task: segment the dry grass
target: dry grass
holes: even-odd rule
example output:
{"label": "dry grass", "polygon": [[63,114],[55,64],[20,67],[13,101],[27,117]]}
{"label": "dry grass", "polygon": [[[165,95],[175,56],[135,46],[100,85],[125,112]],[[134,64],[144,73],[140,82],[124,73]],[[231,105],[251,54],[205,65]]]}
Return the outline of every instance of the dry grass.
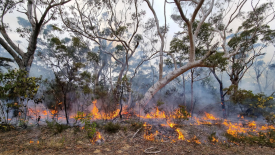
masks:
{"label": "dry grass", "polygon": [[[205,154],[217,154],[221,155],[232,154],[262,154],[260,155],[274,154],[275,149],[267,147],[261,147],[257,145],[251,145],[224,143],[220,143],[212,144],[208,142],[207,138],[213,131],[217,131],[217,135],[220,136],[220,127],[214,126],[208,126],[200,127],[188,125],[180,128],[187,140],[188,139],[192,139],[195,135],[203,144],[198,144],[194,142],[178,141],[173,142],[172,139],[177,138],[177,132],[169,131],[171,135],[171,140],[166,141],[162,142],[161,140],[153,141],[146,141],[143,137],[144,132],[140,131],[133,140],[132,137],[136,131],[130,130],[132,124],[123,124],[124,128],[120,129],[117,133],[112,134],[106,133],[102,130],[101,134],[104,138],[104,142],[100,145],[91,143],[87,137],[87,133],[81,129],[73,128],[69,128],[62,132],[55,135],[47,127],[39,127],[22,130],[15,130],[7,132],[0,132],[0,154],[4,154],[8,155],[15,154],[33,154],[37,155],[42,154],[97,154],[121,154],[125,155],[130,154],[144,154],[145,149],[152,147],[156,150],[161,150],[160,154],[166,155],[185,154],[200,155]],[[129,128],[129,130],[125,130],[124,127]]]}

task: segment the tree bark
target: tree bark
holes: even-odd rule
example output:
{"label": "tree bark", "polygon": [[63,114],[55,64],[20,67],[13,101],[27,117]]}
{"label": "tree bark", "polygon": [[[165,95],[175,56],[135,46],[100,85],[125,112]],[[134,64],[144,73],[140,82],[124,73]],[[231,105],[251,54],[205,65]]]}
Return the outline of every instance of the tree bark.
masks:
{"label": "tree bark", "polygon": [[191,108],[190,112],[191,114],[191,118],[193,116],[193,112],[194,102],[194,92],[193,88],[194,78],[194,69],[191,69]]}
{"label": "tree bark", "polygon": [[69,120],[67,110],[67,104],[66,100],[67,102],[66,97],[67,93],[65,91],[63,99],[64,105],[65,110],[64,108],[65,112],[66,121],[67,125],[69,125]]}
{"label": "tree bark", "polygon": [[210,69],[214,76],[218,82],[220,86],[220,93],[221,101],[223,116],[223,118],[226,118],[226,111],[225,107],[224,96],[227,95],[223,93],[223,83],[222,82],[216,74],[215,69],[215,68],[214,66],[212,71],[212,69]]}
{"label": "tree bark", "polygon": [[140,102],[140,103],[142,106],[146,106],[155,94],[162,88],[171,81],[180,75],[192,68],[197,67],[206,67],[203,64],[202,60],[197,60],[199,61],[190,62],[183,66],[173,71],[168,73],[165,77],[158,81],[152,86],[151,86],[145,94],[143,98]]}
{"label": "tree bark", "polygon": [[182,74],[183,80],[183,102],[185,107],[187,107],[186,100],[186,95],[185,82],[185,78],[184,73]]}

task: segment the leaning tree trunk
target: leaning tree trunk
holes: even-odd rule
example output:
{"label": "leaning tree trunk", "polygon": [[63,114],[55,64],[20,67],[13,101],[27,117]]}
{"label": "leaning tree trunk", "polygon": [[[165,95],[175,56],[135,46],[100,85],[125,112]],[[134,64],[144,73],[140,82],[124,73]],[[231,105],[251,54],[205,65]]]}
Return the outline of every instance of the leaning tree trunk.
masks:
{"label": "leaning tree trunk", "polygon": [[146,106],[155,94],[162,88],[171,81],[185,72],[192,68],[197,67],[204,67],[203,63],[200,59],[199,61],[190,62],[187,64],[173,71],[168,73],[167,76],[166,76],[160,80],[159,80],[152,86],[151,86],[145,94],[143,98],[140,102],[141,106]]}

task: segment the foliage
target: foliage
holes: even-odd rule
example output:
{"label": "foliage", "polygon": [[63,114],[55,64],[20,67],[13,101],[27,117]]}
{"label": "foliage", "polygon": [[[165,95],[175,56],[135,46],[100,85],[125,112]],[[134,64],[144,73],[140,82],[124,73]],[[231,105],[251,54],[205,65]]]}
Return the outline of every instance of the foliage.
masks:
{"label": "foliage", "polygon": [[7,68],[5,69],[9,69],[11,67],[9,63],[12,62],[13,62],[13,60],[9,58],[1,57],[0,58],[0,72],[2,72],[2,67]]}
{"label": "foliage", "polygon": [[157,105],[158,107],[164,104],[165,104],[160,98],[157,102]]}
{"label": "foliage", "polygon": [[97,126],[95,122],[92,122],[91,124],[92,115],[93,117],[92,113],[86,114],[84,112],[80,112],[78,111],[76,116],[74,118],[76,121],[77,123],[78,120],[82,123],[84,124],[84,128],[87,132],[87,134],[88,138],[93,139],[95,137],[96,131],[96,126]]}
{"label": "foliage", "polygon": [[144,126],[142,125],[145,123],[141,122],[132,121],[131,124],[130,128],[132,129],[130,130],[136,131],[141,128],[141,130]]}
{"label": "foliage", "polygon": [[226,66],[227,66],[228,62],[227,60],[226,62],[226,58],[223,58],[224,53],[216,52],[217,53],[213,54],[206,59],[205,62],[206,65],[214,67],[218,67],[221,71],[224,71]]}
{"label": "foliage", "polygon": [[13,130],[16,128],[14,126],[10,124],[9,124],[4,123],[0,124],[0,131],[4,132]]}
{"label": "foliage", "polygon": [[234,136],[228,133],[225,134],[225,137],[231,142],[243,143],[252,145],[253,144],[257,144],[261,146],[273,147],[274,149],[275,145],[275,130],[272,129],[265,133],[261,132],[255,135],[256,134],[248,133],[247,135],[243,134],[239,134],[236,136]]}
{"label": "foliage", "polygon": [[218,140],[216,139],[218,139],[216,135],[216,132],[212,132],[214,133],[211,133],[208,137],[209,142],[214,143],[218,142]]}
{"label": "foliage", "polygon": [[179,111],[177,111],[176,116],[177,116],[176,119],[187,120],[189,120],[190,115],[191,116],[189,112],[187,110],[185,106],[179,105]]}
{"label": "foliage", "polygon": [[224,90],[229,92],[226,94],[230,95],[230,98],[236,105],[237,103],[242,105],[248,109],[244,115],[251,116],[249,117],[254,117],[261,114],[261,115],[265,116],[268,121],[272,122],[273,115],[275,115],[271,112],[274,111],[275,106],[275,102],[273,99],[274,93],[269,96],[264,95],[266,94],[261,93],[253,94],[251,90],[236,89],[236,86],[231,86],[229,87]]}
{"label": "foliage", "polygon": [[0,79],[1,83],[0,90],[0,97],[6,99],[14,99],[18,97],[21,97],[33,99],[33,98],[37,92],[39,87],[38,82],[40,82],[41,78],[31,77],[27,77],[27,72],[23,70],[9,70],[9,72],[4,74],[0,73]]}
{"label": "foliage", "polygon": [[115,133],[119,131],[121,127],[119,123],[115,123],[109,122],[104,126],[104,130],[107,132],[111,133]]}
{"label": "foliage", "polygon": [[270,112],[270,113],[265,114],[265,119],[267,122],[267,123],[275,125],[275,116],[274,112]]}
{"label": "foliage", "polygon": [[46,119],[47,126],[51,131],[52,129],[52,131],[54,134],[58,134],[69,128],[69,126],[68,125],[59,123],[54,120],[52,121],[47,121]]}
{"label": "foliage", "polygon": [[[18,103],[21,101],[19,99],[23,100],[26,99],[33,99],[37,92],[39,87],[39,85],[41,78],[31,77],[27,77],[27,72],[23,70],[10,70],[6,73],[0,73],[0,92],[1,106],[0,108],[1,112],[0,119],[3,119],[7,124],[8,122],[8,118],[10,110],[13,109],[14,111],[13,116],[18,116],[19,110],[21,106],[22,108],[22,104]],[[9,103],[4,102],[9,100],[13,100],[13,102]]]}

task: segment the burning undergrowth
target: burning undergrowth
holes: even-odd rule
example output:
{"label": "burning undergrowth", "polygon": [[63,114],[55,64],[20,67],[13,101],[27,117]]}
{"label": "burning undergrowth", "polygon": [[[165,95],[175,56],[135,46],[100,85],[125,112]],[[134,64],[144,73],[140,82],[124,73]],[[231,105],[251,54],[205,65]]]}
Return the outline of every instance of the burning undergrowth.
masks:
{"label": "burning undergrowth", "polygon": [[[121,114],[124,119],[119,119],[120,108],[110,113],[105,113],[98,105],[96,100],[92,102],[92,108],[90,108],[89,112],[78,112],[75,114],[70,116],[70,122],[74,122],[74,126],[87,136],[85,136],[89,143],[94,144],[102,144],[110,139],[110,135],[124,133],[122,134],[128,133],[128,137],[133,140],[140,138],[144,140],[152,142],[169,143],[183,142],[190,143],[197,145],[206,144],[222,144],[226,145],[257,144],[264,146],[275,147],[275,127],[264,123],[260,121],[249,120],[242,117],[230,120],[217,118],[215,115],[205,112],[200,116],[195,116],[191,117],[183,105],[171,112],[167,112],[162,110],[158,107],[145,114],[134,110],[126,106],[123,107]],[[41,121],[36,123],[42,125],[44,120],[55,120],[53,121],[47,121],[47,126],[54,130],[54,134],[59,134],[68,129],[67,127],[63,128],[62,122],[64,123],[65,117],[56,110],[42,110],[43,108],[36,107],[31,109],[29,114],[36,118],[41,118]]]}

